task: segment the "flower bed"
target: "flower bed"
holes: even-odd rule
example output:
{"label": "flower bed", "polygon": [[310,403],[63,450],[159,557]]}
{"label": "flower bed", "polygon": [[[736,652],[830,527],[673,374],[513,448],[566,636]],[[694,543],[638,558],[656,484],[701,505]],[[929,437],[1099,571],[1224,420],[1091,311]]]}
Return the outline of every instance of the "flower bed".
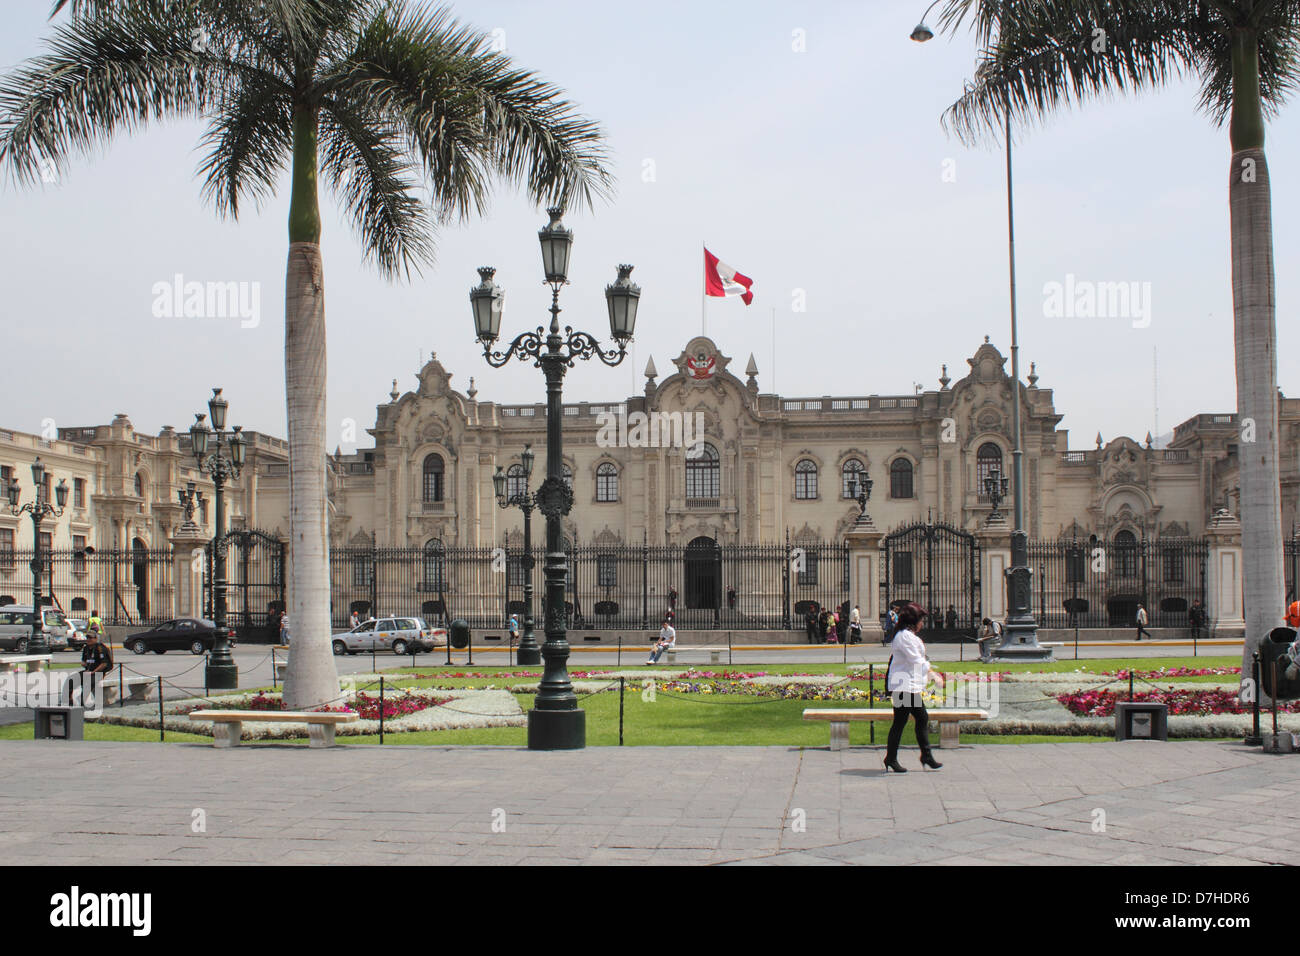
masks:
{"label": "flower bed", "polygon": [[[1162,668],[1149,671],[1133,670],[1132,675],[1137,679],[1159,680],[1166,678],[1232,675],[1241,675],[1241,667],[1228,667],[1197,668],[1183,667]],[[1122,669],[1114,672],[1105,672],[1105,676],[1128,679],[1131,671]]]}
{"label": "flower bed", "polygon": [[[1240,701],[1235,690],[1212,688],[1201,690],[1163,690],[1134,692],[1133,701],[1163,703],[1168,706],[1170,715],[1190,715],[1201,716],[1249,713],[1250,707]],[[1058,694],[1056,699],[1073,714],[1083,717],[1113,717],[1116,703],[1129,699],[1127,692],[1097,689]],[[1300,713],[1300,701],[1289,701],[1279,705],[1279,713]]]}

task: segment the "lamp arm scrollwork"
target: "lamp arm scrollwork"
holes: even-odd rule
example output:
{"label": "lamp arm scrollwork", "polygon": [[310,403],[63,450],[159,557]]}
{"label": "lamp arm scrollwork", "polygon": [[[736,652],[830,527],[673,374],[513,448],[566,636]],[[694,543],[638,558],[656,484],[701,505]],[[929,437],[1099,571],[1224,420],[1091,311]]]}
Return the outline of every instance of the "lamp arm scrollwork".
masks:
{"label": "lamp arm scrollwork", "polygon": [[569,352],[567,363],[569,367],[573,366],[575,359],[581,358],[586,359],[596,355],[607,366],[618,366],[625,357],[626,349],[622,346],[608,350],[603,350],[599,342],[591,334],[584,332],[574,332],[570,327],[566,327],[565,331],[567,338],[566,342]]}
{"label": "lamp arm scrollwork", "polygon": [[523,333],[516,337],[504,351],[492,351],[489,344],[484,344],[484,356],[489,365],[495,368],[500,368],[509,362],[512,357],[517,357],[523,360],[538,358],[544,345],[544,329],[539,326],[536,330]]}

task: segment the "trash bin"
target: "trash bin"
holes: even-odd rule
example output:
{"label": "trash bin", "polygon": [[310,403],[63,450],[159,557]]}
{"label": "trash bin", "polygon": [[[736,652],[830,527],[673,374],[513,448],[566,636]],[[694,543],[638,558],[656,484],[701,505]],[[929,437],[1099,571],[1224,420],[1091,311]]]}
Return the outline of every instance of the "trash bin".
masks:
{"label": "trash bin", "polygon": [[1133,740],[1156,740],[1167,741],[1168,737],[1167,725],[1168,708],[1165,703],[1145,702],[1117,702],[1115,708],[1115,737],[1116,741]]}
{"label": "trash bin", "polygon": [[457,649],[464,649],[470,645],[471,633],[468,623],[463,619],[456,619],[451,622],[449,630],[449,639],[451,646]]}
{"label": "trash bin", "polygon": [[[1295,640],[1297,632],[1289,627],[1279,627],[1273,629],[1259,648],[1260,660],[1260,682],[1266,697],[1284,700],[1300,697],[1300,678],[1288,679],[1284,673],[1291,662],[1284,656],[1286,651]],[[1276,696],[1273,691],[1273,663],[1277,661],[1278,685]]]}
{"label": "trash bin", "polygon": [[34,739],[51,739],[84,740],[84,708],[66,706],[34,707]]}

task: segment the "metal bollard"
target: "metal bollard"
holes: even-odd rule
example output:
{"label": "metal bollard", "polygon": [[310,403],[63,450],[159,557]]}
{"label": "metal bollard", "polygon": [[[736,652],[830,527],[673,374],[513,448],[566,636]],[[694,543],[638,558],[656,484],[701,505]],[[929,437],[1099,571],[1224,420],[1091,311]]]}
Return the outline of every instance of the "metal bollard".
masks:
{"label": "metal bollard", "polygon": [[385,680],[381,675],[379,683],[380,683],[379,700],[379,742],[381,746],[384,742],[384,696]]}
{"label": "metal bollard", "polygon": [[1247,746],[1262,746],[1263,742],[1260,726],[1260,706],[1259,701],[1261,690],[1260,681],[1261,675],[1259,654],[1256,650],[1252,656],[1252,673],[1251,677],[1253,684],[1252,715],[1252,732],[1243,740]]}
{"label": "metal bollard", "polygon": [[619,681],[620,690],[619,713],[619,746],[624,746],[624,706],[625,678],[620,676]]}
{"label": "metal bollard", "polygon": [[165,717],[163,707],[163,680],[160,674],[157,678],[159,701],[160,733],[160,742],[165,742]]}

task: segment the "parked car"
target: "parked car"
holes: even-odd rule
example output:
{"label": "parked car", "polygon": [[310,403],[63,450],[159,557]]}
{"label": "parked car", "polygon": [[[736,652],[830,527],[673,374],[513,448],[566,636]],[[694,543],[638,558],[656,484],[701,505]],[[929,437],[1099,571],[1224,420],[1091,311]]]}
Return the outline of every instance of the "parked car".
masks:
{"label": "parked car", "polygon": [[391,650],[399,656],[430,651],[446,644],[447,634],[445,629],[430,628],[424,619],[412,617],[393,617],[363,622],[349,631],[335,634],[332,639],[333,652],[336,656],[374,650]]}
{"label": "parked car", "polygon": [[[33,615],[31,605],[10,604],[0,607],[0,649],[26,653],[32,633]],[[42,633],[45,641],[52,650],[67,649],[69,628],[63,613],[56,607],[42,607]]]}
{"label": "parked car", "polygon": [[68,645],[69,649],[76,650],[83,648],[86,642],[85,633],[88,626],[88,621],[84,619],[67,618],[68,632]]}
{"label": "parked car", "polygon": [[[204,619],[183,618],[167,621],[147,631],[129,635],[124,642],[124,646],[136,654],[144,654],[150,651],[162,655],[169,650],[188,650],[195,655],[200,655],[213,649],[218,632],[215,622]],[[227,627],[227,637],[232,648],[236,642],[235,630]]]}

